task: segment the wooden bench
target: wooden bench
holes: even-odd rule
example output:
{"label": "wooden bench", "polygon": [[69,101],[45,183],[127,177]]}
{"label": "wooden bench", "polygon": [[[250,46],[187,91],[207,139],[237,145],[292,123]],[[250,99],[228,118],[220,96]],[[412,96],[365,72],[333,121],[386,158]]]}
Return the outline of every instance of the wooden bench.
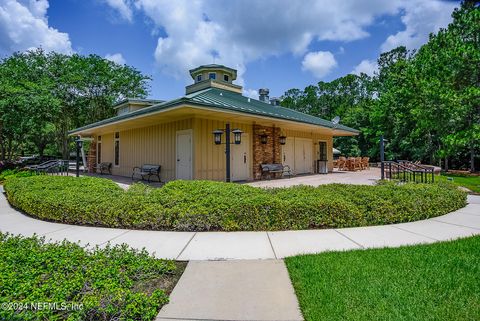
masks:
{"label": "wooden bench", "polygon": [[160,177],[161,165],[145,164],[140,167],[135,167],[133,168],[132,179],[133,180],[135,175],[136,175],[140,176],[142,180],[146,180],[145,179],[149,182],[150,182],[151,177],[157,177],[159,183],[161,181]]}
{"label": "wooden bench", "polygon": [[283,177],[283,175],[287,174],[290,178],[292,175],[290,167],[288,165],[278,164],[261,164],[262,177],[267,174],[271,177],[272,173],[274,175],[277,173],[281,173]]}
{"label": "wooden bench", "polygon": [[110,174],[111,176],[112,163],[108,162],[103,162],[99,164],[98,164],[96,168],[100,171],[100,174]]}

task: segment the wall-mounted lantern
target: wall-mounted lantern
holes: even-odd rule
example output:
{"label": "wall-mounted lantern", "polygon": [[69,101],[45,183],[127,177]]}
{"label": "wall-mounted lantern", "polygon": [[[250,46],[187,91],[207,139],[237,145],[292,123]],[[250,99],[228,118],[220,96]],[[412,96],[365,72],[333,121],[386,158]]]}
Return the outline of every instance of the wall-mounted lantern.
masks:
{"label": "wall-mounted lantern", "polygon": [[242,130],[238,129],[233,129],[235,130],[232,130],[233,135],[234,133],[234,143],[236,144],[240,144],[241,142],[241,135],[243,132]]}
{"label": "wall-mounted lantern", "polygon": [[280,145],[285,145],[286,143],[286,138],[288,138],[284,135],[282,135],[279,137],[279,141]]}
{"label": "wall-mounted lantern", "polygon": [[230,145],[232,144],[230,140],[230,134],[233,133],[234,139],[234,144],[241,144],[241,134],[244,132],[239,129],[230,130],[230,123],[226,123],[225,129],[218,129],[213,131],[214,139],[214,143],[217,145],[223,144],[221,138],[223,133],[225,132],[226,136],[225,144],[226,146],[225,152],[226,156],[226,181],[229,182],[231,181],[230,160]]}
{"label": "wall-mounted lantern", "polygon": [[260,142],[263,144],[267,144],[268,136],[265,132],[261,134],[260,137]]}
{"label": "wall-mounted lantern", "polygon": [[223,132],[223,130],[217,129],[218,130],[214,130],[213,133],[214,137],[214,141],[216,145],[220,145],[221,143],[221,139]]}

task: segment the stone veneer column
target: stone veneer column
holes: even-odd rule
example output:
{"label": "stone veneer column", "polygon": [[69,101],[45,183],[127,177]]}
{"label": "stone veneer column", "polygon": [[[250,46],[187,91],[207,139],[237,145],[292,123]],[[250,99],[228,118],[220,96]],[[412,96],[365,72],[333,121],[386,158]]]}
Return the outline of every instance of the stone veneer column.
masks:
{"label": "stone veneer column", "polygon": [[[261,174],[262,174],[260,165],[264,163],[281,163],[281,147],[279,143],[280,128],[274,127],[270,127],[253,124],[253,169],[254,179],[261,179]],[[260,136],[264,133],[268,135],[267,144],[262,144]]]}
{"label": "stone veneer column", "polygon": [[89,152],[87,156],[87,165],[88,173],[95,173],[96,161],[96,147],[97,145],[96,140],[92,140],[90,144]]}

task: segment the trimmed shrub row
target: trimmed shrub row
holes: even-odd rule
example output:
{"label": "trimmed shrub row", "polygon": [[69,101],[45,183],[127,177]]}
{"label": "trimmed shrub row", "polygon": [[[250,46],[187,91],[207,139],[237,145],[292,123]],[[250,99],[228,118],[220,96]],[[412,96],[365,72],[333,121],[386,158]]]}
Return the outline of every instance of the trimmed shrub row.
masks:
{"label": "trimmed shrub row", "polygon": [[126,192],[110,180],[87,177],[78,178],[51,176],[37,176],[35,177],[9,179],[5,185],[8,200],[16,207],[35,217],[67,223],[140,229],[191,231],[231,231],[313,229],[364,226],[414,221],[445,214],[466,205],[466,194],[450,184],[403,184],[387,183],[374,186],[367,186],[332,184],[315,187],[302,186],[276,189],[262,189],[240,184],[206,181],[173,181],[158,189],[141,184],[135,184]]}
{"label": "trimmed shrub row", "polygon": [[[161,284],[174,283],[178,278],[177,263],[153,258],[145,250],[141,251],[130,249],[126,245],[93,249],[89,251],[75,243],[66,242],[49,244],[42,238],[33,237],[27,238],[0,233],[0,305],[0,320],[153,320],[162,306],[169,301],[166,291],[171,291],[172,285],[165,288]],[[44,303],[52,303],[51,307],[36,309],[35,307]],[[183,270],[184,265],[178,263],[178,271]]]}
{"label": "trimmed shrub row", "polygon": [[7,169],[5,170],[0,172],[0,183],[3,183],[6,179],[16,177],[27,177],[34,176],[37,174],[33,171],[27,170]]}

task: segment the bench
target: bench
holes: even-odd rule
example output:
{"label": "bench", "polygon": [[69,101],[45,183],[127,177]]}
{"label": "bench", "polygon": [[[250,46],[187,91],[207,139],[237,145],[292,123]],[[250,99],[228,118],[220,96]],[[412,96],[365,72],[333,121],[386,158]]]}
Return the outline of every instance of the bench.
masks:
{"label": "bench", "polygon": [[97,168],[100,172],[100,174],[107,174],[107,173],[111,175],[112,163],[108,162],[103,162],[99,164],[98,164]]}
{"label": "bench", "polygon": [[288,165],[278,164],[261,164],[262,177],[267,174],[271,177],[272,173],[274,175],[277,173],[281,173],[283,177],[283,175],[287,174],[290,178],[292,175],[290,167]]}
{"label": "bench", "polygon": [[135,167],[133,168],[132,179],[133,181],[135,175],[140,176],[142,180],[148,179],[146,180],[150,182],[151,177],[157,177],[159,183],[160,181],[161,183],[160,174],[161,166],[159,165],[145,164],[140,167]]}

